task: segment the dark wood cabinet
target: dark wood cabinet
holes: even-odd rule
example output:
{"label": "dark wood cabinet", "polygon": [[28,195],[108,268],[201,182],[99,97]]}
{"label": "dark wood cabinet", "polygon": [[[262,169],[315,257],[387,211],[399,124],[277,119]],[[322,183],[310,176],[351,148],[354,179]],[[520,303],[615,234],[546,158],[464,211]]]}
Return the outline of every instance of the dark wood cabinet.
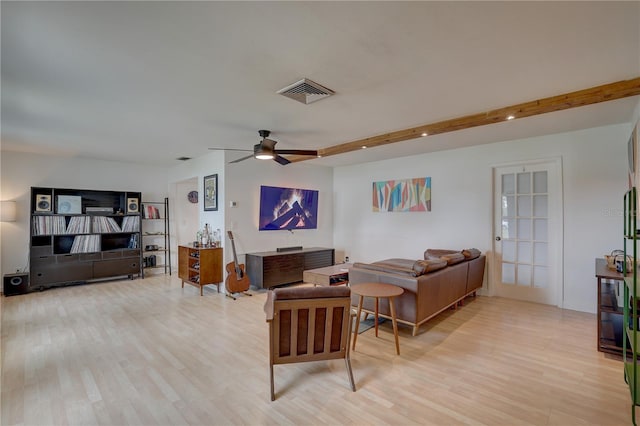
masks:
{"label": "dark wood cabinet", "polygon": [[303,281],[303,271],[306,270],[334,265],[334,249],[326,248],[309,248],[298,250],[280,252],[274,251],[268,252],[246,253],[246,266],[251,285],[257,288],[268,288],[280,285],[295,283]]}
{"label": "dark wood cabinet", "polygon": [[219,287],[223,280],[223,248],[204,248],[185,246],[178,246],[178,275],[182,282],[182,288],[186,283],[200,288],[200,295],[203,296],[203,287],[212,284],[216,285],[219,293],[220,291]]}
{"label": "dark wood cabinet", "polygon": [[31,187],[30,251],[30,274],[29,291],[46,289],[52,287],[126,276],[131,277],[141,274],[140,225],[139,203],[141,194],[137,192],[119,191],[85,190],[60,188]]}
{"label": "dark wood cabinet", "polygon": [[599,258],[595,260],[595,273],[597,280],[598,291],[597,306],[597,337],[598,335],[597,347],[598,351],[619,355],[623,354],[623,340],[625,337],[623,324],[624,288],[624,279],[623,274],[608,268],[605,259]]}

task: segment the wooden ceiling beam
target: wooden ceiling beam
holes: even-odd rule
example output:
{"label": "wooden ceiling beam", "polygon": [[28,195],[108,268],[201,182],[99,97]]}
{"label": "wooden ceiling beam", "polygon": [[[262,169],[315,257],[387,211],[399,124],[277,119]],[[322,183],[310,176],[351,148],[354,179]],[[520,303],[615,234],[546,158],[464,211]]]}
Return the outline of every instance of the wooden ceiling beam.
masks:
{"label": "wooden ceiling beam", "polygon": [[[517,119],[584,106],[604,102],[640,95],[640,77],[629,80],[625,80],[532,101],[522,103],[484,112],[446,120],[379,135],[318,149],[319,156],[325,157],[360,150],[364,145],[368,148],[390,144],[418,138],[425,132],[430,136],[507,121],[507,117],[512,116]],[[294,156],[288,158],[293,162],[303,161],[315,158],[307,156]]]}

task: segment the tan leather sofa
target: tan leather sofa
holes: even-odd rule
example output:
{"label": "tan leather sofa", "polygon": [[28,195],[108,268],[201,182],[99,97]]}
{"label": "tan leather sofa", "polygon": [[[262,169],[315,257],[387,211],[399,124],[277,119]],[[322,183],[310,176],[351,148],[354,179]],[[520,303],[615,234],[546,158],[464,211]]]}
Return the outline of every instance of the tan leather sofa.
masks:
{"label": "tan leather sofa", "polygon": [[[486,257],[475,249],[461,251],[447,250],[426,250],[424,256],[424,260],[391,259],[370,263],[356,263],[349,269],[349,279],[350,285],[367,282],[389,283],[403,288],[405,293],[395,299],[397,321],[413,326],[413,335],[415,336],[419,326],[448,308],[455,305],[469,295],[475,295],[476,291],[483,286]],[[379,316],[391,318],[387,299],[381,298],[379,302]],[[364,297],[363,310],[374,312],[374,299]],[[352,305],[357,306],[359,296],[352,294]]]}

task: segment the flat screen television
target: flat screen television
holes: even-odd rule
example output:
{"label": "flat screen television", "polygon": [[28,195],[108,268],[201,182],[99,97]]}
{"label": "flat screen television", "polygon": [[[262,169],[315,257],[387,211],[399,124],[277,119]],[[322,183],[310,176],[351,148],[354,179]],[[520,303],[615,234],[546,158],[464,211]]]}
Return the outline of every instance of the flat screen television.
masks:
{"label": "flat screen television", "polygon": [[265,186],[261,186],[260,197],[259,231],[271,230],[317,229],[318,197],[319,191],[315,190]]}

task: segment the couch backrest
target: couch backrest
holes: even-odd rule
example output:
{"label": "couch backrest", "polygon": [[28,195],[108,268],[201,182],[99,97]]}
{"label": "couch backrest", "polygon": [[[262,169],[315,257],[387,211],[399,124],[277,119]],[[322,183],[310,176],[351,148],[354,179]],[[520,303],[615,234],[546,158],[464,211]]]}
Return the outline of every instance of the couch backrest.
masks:
{"label": "couch backrest", "polygon": [[445,260],[437,259],[415,260],[394,258],[375,262],[369,264],[357,262],[353,265],[363,269],[367,269],[380,272],[388,272],[413,277],[417,277],[443,268],[447,266],[447,262]]}
{"label": "couch backrest", "polygon": [[432,259],[436,258],[446,260],[448,265],[451,265],[470,260],[475,259],[481,255],[481,251],[475,248],[471,248],[469,249],[464,249],[460,251],[447,249],[426,249],[422,256],[426,259]]}
{"label": "couch backrest", "polygon": [[466,295],[482,287],[484,279],[484,275],[486,260],[486,258],[483,254],[478,257],[468,261],[469,267],[467,280]]}

